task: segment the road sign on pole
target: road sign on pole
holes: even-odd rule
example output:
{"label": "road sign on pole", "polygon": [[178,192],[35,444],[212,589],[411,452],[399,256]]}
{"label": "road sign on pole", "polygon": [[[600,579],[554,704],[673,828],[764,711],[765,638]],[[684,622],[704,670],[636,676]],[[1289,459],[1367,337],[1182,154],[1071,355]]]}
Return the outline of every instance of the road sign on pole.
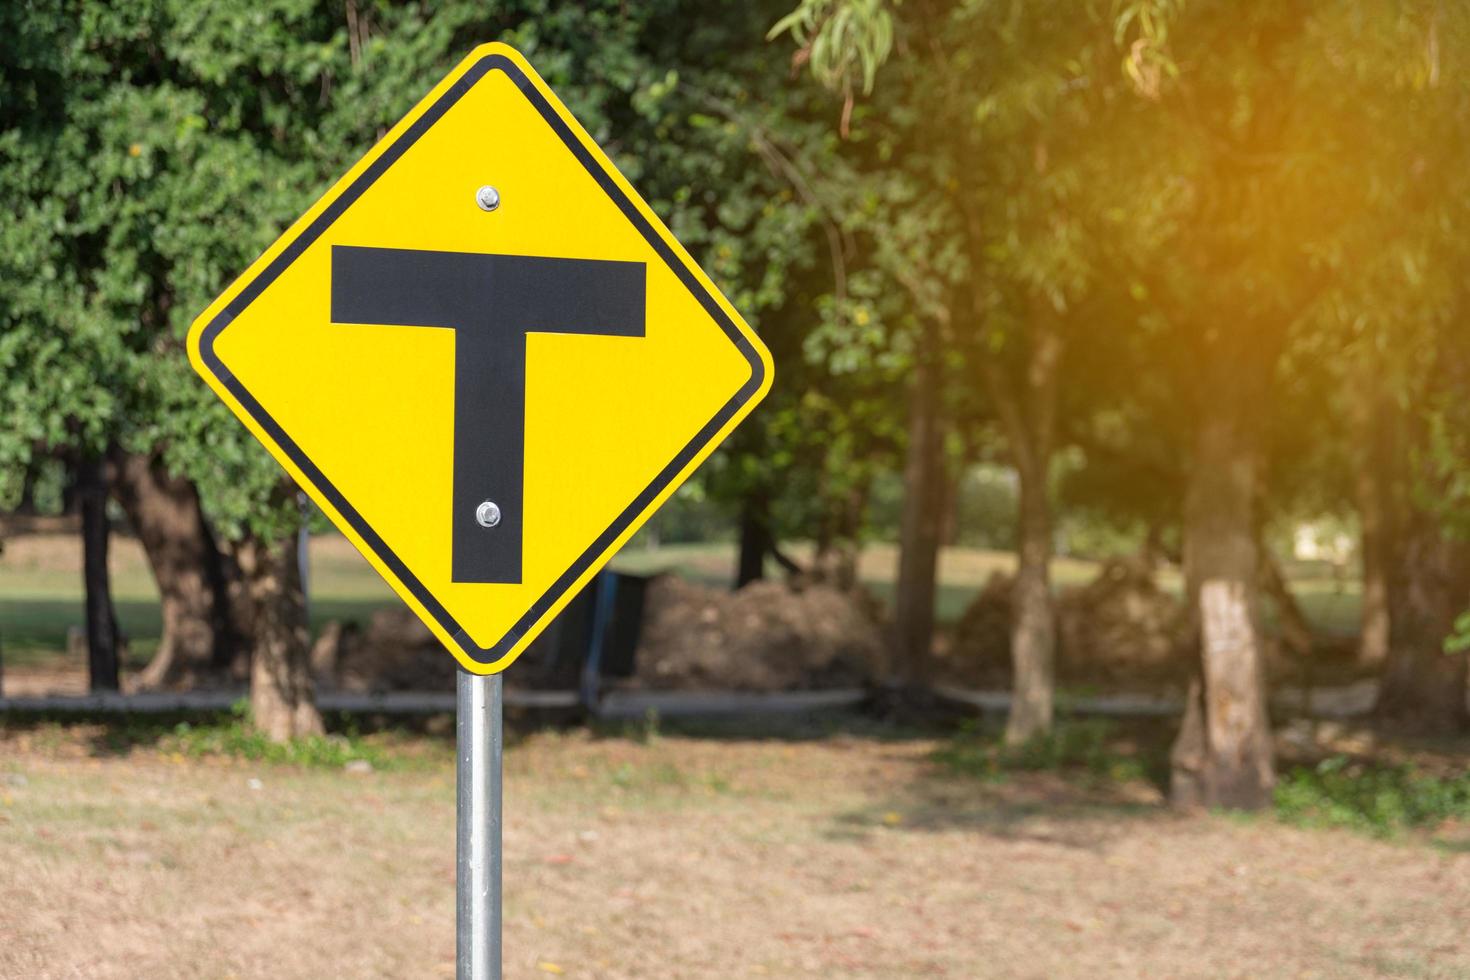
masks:
{"label": "road sign on pole", "polygon": [[761,342],[525,60],[506,45],[491,44],[475,50],[241,276],[193,325],[188,346],[196,369],[436,634],[467,671],[490,674],[505,669],[535,636],[755,405],[771,384],[771,358]]}
{"label": "road sign on pole", "polygon": [[[470,675],[495,675],[506,667],[756,405],[771,385],[772,364],[765,346],[521,55],[503,44],[478,47],[426,96],[194,322],[187,347],[196,370],[431,629]],[[499,977],[500,678],[461,676],[459,703],[460,977]]]}

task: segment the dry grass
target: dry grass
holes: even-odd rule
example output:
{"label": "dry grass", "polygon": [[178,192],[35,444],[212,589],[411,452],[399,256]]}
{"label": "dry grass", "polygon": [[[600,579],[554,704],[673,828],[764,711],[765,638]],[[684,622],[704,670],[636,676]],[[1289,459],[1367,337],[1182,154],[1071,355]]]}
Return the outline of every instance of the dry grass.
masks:
{"label": "dry grass", "polygon": [[[987,783],[945,776],[930,762],[933,741],[840,735],[818,742],[664,737],[647,740],[540,732],[515,745],[507,757],[507,977],[697,978],[792,977],[1470,976],[1470,853],[1419,843],[1385,843],[1343,833],[1294,830],[1273,821],[1170,815],[1148,783],[1086,785],[1041,772]],[[87,728],[12,728],[0,735],[0,977],[286,978],[452,976],[453,942],[453,792],[450,753],[441,742],[418,748],[408,769],[362,774],[177,759],[148,748],[113,755]]]}

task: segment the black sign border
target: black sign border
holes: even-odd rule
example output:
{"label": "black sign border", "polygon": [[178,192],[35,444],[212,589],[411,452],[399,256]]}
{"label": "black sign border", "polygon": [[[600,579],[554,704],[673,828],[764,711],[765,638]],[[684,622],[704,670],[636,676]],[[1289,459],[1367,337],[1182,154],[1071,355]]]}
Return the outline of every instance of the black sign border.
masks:
{"label": "black sign border", "polygon": [[[520,67],[504,54],[488,54],[473,64],[340,194],[261,272],[241,289],[199,335],[199,354],[207,367],[464,652],[473,661],[486,667],[504,658],[589,568],[605,558],[618,537],[647,510],[676,477],[761,390],[766,376],[765,364],[755,347],[596,158]],[[509,77],[578,160],[725,333],[751,366],[751,376],[643,491],[494,645],[480,647],[223,363],[214,347],[223,331],[355,202],[362,194],[485,75],[498,69]]]}

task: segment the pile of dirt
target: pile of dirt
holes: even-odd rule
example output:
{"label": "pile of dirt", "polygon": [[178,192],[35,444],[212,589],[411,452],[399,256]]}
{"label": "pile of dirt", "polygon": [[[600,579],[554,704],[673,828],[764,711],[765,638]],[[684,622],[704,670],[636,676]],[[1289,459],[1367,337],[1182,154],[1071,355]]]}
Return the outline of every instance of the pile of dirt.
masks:
{"label": "pile of dirt", "polygon": [[[693,584],[673,576],[662,576],[649,583],[636,658],[636,674],[626,685],[643,689],[775,691],[861,685],[874,676],[882,653],[880,629],[859,597],[817,584],[754,583],[734,593]],[[406,608],[375,611],[365,629],[354,623],[329,623],[312,650],[312,670],[322,688],[361,692],[453,689],[455,664],[432,633]],[[534,686],[543,682],[535,665],[543,652],[533,645],[517,669],[517,682]]]}
{"label": "pile of dirt", "polygon": [[1082,678],[1107,680],[1176,679],[1187,675],[1189,666],[1186,650],[1187,614],[1183,602],[1158,587],[1149,569],[1137,561],[1115,560],[1105,564],[1096,579],[1082,587],[1064,591],[1058,601],[1059,648],[1062,669]]}
{"label": "pile of dirt", "polygon": [[401,690],[442,690],[454,688],[456,664],[430,630],[408,608],[384,608],[373,613],[365,630],[353,622],[328,624],[314,645],[311,657],[313,671],[319,685],[340,690],[367,693]]}
{"label": "pile of dirt", "polygon": [[[1058,675],[1071,682],[1133,683],[1175,680],[1187,676],[1188,664],[1185,648],[1186,613],[1183,604],[1158,586],[1147,568],[1137,561],[1113,560],[1105,564],[1096,578],[1087,585],[1062,591],[1057,600]],[[950,643],[940,651],[939,668],[942,680],[976,686],[994,686],[1009,683],[1013,578],[996,572],[967,609],[954,629]]]}
{"label": "pile of dirt", "polygon": [[1014,578],[995,571],[956,623],[946,643],[942,637],[935,647],[935,672],[939,682],[974,687],[1003,687],[1008,685],[1011,671],[1010,640]]}
{"label": "pile of dirt", "polygon": [[693,584],[670,575],[653,581],[648,590],[633,686],[664,690],[719,689],[749,691],[773,691],[861,685],[874,676],[882,653],[880,627],[865,611],[862,601],[826,585],[756,582],[732,593]]}

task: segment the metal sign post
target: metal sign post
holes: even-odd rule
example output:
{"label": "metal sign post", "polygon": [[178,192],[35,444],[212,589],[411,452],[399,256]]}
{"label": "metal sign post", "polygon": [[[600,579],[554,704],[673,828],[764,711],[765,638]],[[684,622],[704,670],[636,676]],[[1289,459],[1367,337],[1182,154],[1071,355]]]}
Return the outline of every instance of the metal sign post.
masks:
{"label": "metal sign post", "polygon": [[500,980],[502,673],[768,392],[774,369],[768,349],[521,53],[493,42],[472,51],[192,323],[186,346],[195,369],[468,672],[458,679],[457,963],[460,980]]}
{"label": "metal sign post", "polygon": [[500,980],[502,973],[502,819],[503,707],[501,674],[477,675],[460,670],[457,683],[457,980]]}

